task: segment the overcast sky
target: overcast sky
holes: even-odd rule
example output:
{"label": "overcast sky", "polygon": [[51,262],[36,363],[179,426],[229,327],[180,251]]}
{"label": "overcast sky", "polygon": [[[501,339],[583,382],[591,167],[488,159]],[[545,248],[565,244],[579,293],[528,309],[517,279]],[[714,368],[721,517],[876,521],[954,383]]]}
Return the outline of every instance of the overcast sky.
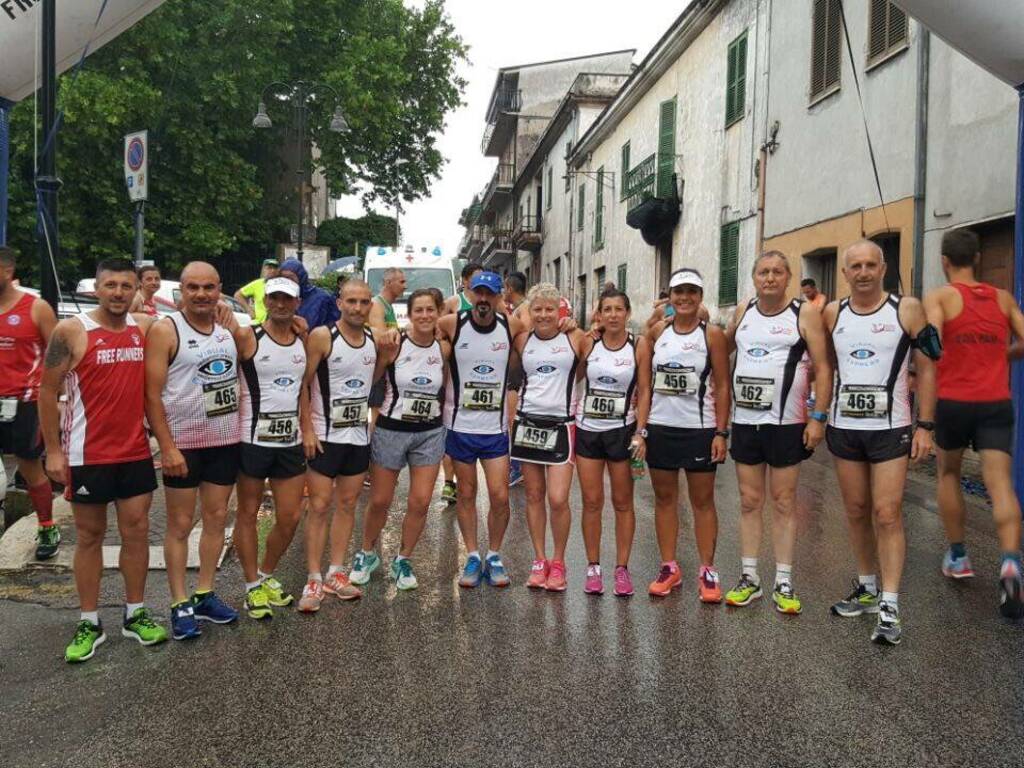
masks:
{"label": "overcast sky", "polygon": [[[450,115],[447,127],[438,144],[447,161],[440,180],[434,182],[429,198],[404,206],[401,223],[404,241],[420,246],[439,245],[454,257],[464,230],[457,223],[459,215],[492,174],[497,159],[484,157],[479,148],[485,125],[485,112],[499,67],[635,48],[637,65],[687,5],[689,0],[575,0],[516,0],[510,3],[493,0],[447,0],[448,12],[458,33],[469,46],[469,64],[462,69],[468,83],[464,96],[465,105]],[[340,208],[342,215],[361,216],[359,201],[345,199]]]}

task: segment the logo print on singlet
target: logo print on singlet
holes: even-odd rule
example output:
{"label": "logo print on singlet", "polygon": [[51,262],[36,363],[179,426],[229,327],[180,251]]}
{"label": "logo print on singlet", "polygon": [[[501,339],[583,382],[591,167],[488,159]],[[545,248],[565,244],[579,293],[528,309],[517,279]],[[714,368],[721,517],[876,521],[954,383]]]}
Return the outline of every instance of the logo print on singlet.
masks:
{"label": "logo print on singlet", "polygon": [[508,349],[508,344],[505,342],[495,342],[491,344],[491,351],[500,351]]}
{"label": "logo print on singlet", "polygon": [[761,348],[755,348],[747,349],[747,355],[751,357],[758,358],[763,358],[769,354],[768,350]]}
{"label": "logo print on singlet", "polygon": [[484,364],[474,366],[473,371],[482,375],[490,374],[494,371],[494,367]]}
{"label": "logo print on singlet", "polygon": [[421,386],[427,385],[432,383],[432,379],[422,376],[417,376],[410,381],[415,384]]}
{"label": "logo print on singlet", "polygon": [[217,377],[223,376],[231,372],[234,368],[234,364],[231,360],[224,358],[215,358],[205,362],[197,369],[201,375]]}
{"label": "logo print on singlet", "polygon": [[866,360],[875,356],[875,352],[869,349],[861,348],[862,349],[857,349],[850,352],[850,357],[851,357],[857,360]]}
{"label": "logo print on singlet", "polygon": [[607,376],[601,376],[596,380],[600,383],[607,384],[615,384],[619,382],[615,377]]}
{"label": "logo print on singlet", "polygon": [[536,368],[536,372],[542,374],[549,374],[554,372],[558,369],[551,365],[542,365]]}
{"label": "logo print on singlet", "polygon": [[15,326],[20,324],[21,320],[20,316],[16,315],[10,315],[7,321],[9,325]]}
{"label": "logo print on singlet", "polygon": [[356,389],[360,388],[364,386],[364,381],[357,379],[353,378],[346,381],[344,383],[345,386],[352,389]]}
{"label": "logo print on singlet", "polygon": [[280,377],[273,380],[273,384],[281,388],[285,389],[289,388],[294,385],[295,379],[288,377]]}
{"label": "logo print on singlet", "polygon": [[871,332],[875,334],[879,333],[892,332],[896,331],[896,326],[892,324],[880,323],[873,323],[871,326]]}

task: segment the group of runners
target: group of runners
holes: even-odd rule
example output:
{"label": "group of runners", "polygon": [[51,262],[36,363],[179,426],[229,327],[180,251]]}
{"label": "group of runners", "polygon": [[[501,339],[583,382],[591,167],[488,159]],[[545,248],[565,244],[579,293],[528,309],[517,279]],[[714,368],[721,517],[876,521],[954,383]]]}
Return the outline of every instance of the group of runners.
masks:
{"label": "group of runners", "polygon": [[[878,615],[870,638],[895,645],[901,640],[899,593],[906,550],[901,509],[908,464],[938,451],[939,503],[950,544],[940,568],[951,579],[974,575],[965,547],[959,464],[967,446],[978,450],[1003,550],[999,584],[1001,613],[1021,617],[1020,509],[1011,480],[1012,409],[1007,361],[1024,354],[1024,317],[1009,295],[975,280],[978,239],[967,231],[945,236],[941,260],[950,283],[921,301],[884,292],[884,255],[872,241],[856,242],[841,257],[850,296],[823,307],[788,297],[792,272],[785,254],[764,252],[753,267],[754,298],[738,307],[726,330],[707,322],[701,273],[684,267],[670,276],[669,307],[640,334],[630,332],[630,297],[616,289],[604,291],[586,332],[568,318],[556,286],[514,284],[510,302],[500,275],[470,266],[461,306],[446,306],[439,291],[423,288],[408,295],[408,328],[399,331],[389,303],[402,293],[400,269],[384,277],[391,293],[374,298],[367,283],[352,278],[338,288],[339,321],[311,329],[297,315],[301,286],[287,274],[265,280],[263,323],[243,327],[220,301],[220,277],[210,263],[190,262],[181,273],[181,311],[159,319],[129,312],[139,283],[131,262],[109,259],[97,267],[97,310],[57,322],[47,305],[13,288],[14,253],[0,249],[0,448],[16,455],[39,518],[41,543],[52,542],[49,484],[39,458],[36,399],[47,475],[65,486],[76,524],[75,576],[83,612],[65,656],[70,663],[89,659],[106,637],[97,610],[107,505],[116,504],[126,602],[121,632],[149,646],[169,637],[142,601],[148,565],[148,511],[157,482],[145,424],[159,444],[167,509],[166,562],[172,597],[170,635],[179,640],[200,635],[202,622],[232,623],[239,613],[213,591],[232,489],[238,488],[233,537],[245,580],[244,613],[259,620],[296,601],[299,611],[315,613],[329,596],[355,600],[389,554],[388,571],[400,591],[418,586],[413,562],[442,464],[447,457],[466,558],[457,582],[465,588],[511,584],[501,549],[509,521],[510,461],[520,462],[533,551],[526,587],[556,592],[567,589],[566,550],[571,528],[570,489],[576,471],[582,498],[581,524],[587,560],[582,589],[602,595],[606,585],[600,555],[607,474],[615,527],[614,595],[634,594],[629,557],[635,534],[634,484],[647,468],[655,497],[655,530],[661,562],[647,592],[661,598],[685,583],[678,557],[680,473],[685,474],[696,542],[696,591],[700,601],[746,607],[764,595],[759,570],[765,506],[771,501],[772,599],[778,612],[798,615],[803,607],[794,585],[795,501],[801,465],[824,439],[833,455],[857,572],[852,592],[830,608],[838,616]],[[741,559],[736,586],[724,592],[715,560],[718,531],[714,472],[730,453],[739,485]],[[298,599],[273,575],[305,511],[307,577]],[[410,472],[398,551],[381,553],[379,542],[402,470]],[[202,525],[198,581],[190,592],[186,576],[187,549],[198,503]],[[276,511],[261,560],[257,556],[257,518],[268,482]],[[345,562],[356,527],[355,507],[368,475],[370,496],[349,569]],[[476,501],[481,473],[489,504],[482,538]],[[380,399],[371,401],[374,382],[383,382]]]}

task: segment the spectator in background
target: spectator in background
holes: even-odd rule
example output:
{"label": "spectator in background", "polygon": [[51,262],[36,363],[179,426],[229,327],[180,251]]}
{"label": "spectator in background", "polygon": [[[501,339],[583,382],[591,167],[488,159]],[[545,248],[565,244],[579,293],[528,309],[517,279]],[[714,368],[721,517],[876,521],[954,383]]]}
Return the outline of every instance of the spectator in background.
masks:
{"label": "spectator in background", "polygon": [[289,259],[282,263],[279,271],[281,276],[294,277],[300,286],[300,303],[296,314],[306,320],[310,331],[317,327],[324,326],[331,326],[339,320],[341,315],[335,297],[325,290],[312,284],[305,268],[297,259]]}
{"label": "spectator in background", "polygon": [[805,278],[800,282],[801,292],[805,301],[813,306],[820,311],[823,311],[828,301],[827,297],[817,290],[815,279],[810,278]]}
{"label": "spectator in background", "polygon": [[159,268],[154,265],[147,265],[137,269],[137,274],[139,281],[139,288],[133,300],[130,308],[130,312],[139,312],[154,317],[158,314],[154,297],[161,287],[161,274]]}
{"label": "spectator in background", "polygon": [[242,287],[234,294],[234,298],[241,304],[256,323],[262,323],[266,318],[266,308],[264,302],[265,284],[266,280],[278,276],[279,264],[276,259],[268,258],[263,261],[261,276]]}

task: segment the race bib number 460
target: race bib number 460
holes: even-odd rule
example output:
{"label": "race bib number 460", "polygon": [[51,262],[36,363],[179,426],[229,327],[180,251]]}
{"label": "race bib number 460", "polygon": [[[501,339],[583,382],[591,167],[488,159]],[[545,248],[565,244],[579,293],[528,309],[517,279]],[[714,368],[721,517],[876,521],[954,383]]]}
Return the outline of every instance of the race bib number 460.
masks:
{"label": "race bib number 460", "polygon": [[659,365],[655,372],[653,388],[655,392],[672,396],[695,395],[698,388],[698,377],[693,366],[675,368]]}
{"label": "race bib number 460", "polygon": [[624,393],[595,390],[587,394],[584,401],[584,415],[589,418],[600,419],[621,419],[625,415],[626,407],[626,397]]}
{"label": "race bib number 460", "polygon": [[755,410],[771,410],[773,405],[775,392],[775,381],[771,378],[737,376],[734,383],[735,397],[735,403],[737,407]]}
{"label": "race bib number 460", "polygon": [[207,417],[214,417],[237,412],[239,407],[239,391],[237,379],[226,382],[203,384],[204,409]]}
{"label": "race bib number 460", "polygon": [[298,412],[285,412],[260,413],[258,417],[256,434],[258,442],[277,442],[290,444],[295,442],[298,432]]}
{"label": "race bib number 460", "polygon": [[367,423],[368,400],[364,398],[342,398],[332,400],[331,407],[331,424],[334,429],[363,426]]}
{"label": "race bib number 460", "polygon": [[440,417],[440,404],[436,394],[407,391],[403,393],[402,421],[413,422],[425,422],[434,421]]}
{"label": "race bib number 460", "polygon": [[502,406],[501,401],[501,383],[494,383],[468,382],[463,386],[461,402],[463,408],[471,410],[494,411],[500,411]]}
{"label": "race bib number 460", "polygon": [[520,424],[517,428],[515,434],[515,445],[524,448],[549,451],[554,450],[558,435],[558,427],[544,428]]}
{"label": "race bib number 460", "polygon": [[885,386],[869,385],[843,385],[840,390],[839,397],[839,410],[841,416],[851,418],[885,418],[889,411],[889,395]]}
{"label": "race bib number 460", "polygon": [[14,421],[17,411],[18,403],[18,399],[13,397],[0,398],[0,423],[9,423]]}

